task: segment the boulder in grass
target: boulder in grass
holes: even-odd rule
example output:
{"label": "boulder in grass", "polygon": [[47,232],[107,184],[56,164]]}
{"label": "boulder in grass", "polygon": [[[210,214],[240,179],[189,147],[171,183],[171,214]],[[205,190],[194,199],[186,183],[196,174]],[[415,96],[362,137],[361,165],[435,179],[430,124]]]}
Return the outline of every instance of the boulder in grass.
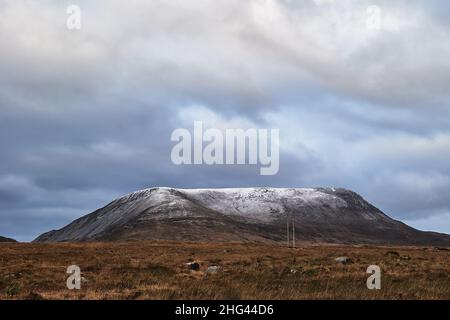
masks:
{"label": "boulder in grass", "polygon": [[186,265],[189,270],[197,271],[201,268],[200,267],[199,263],[195,262],[190,262],[186,264]]}
{"label": "boulder in grass", "polygon": [[221,268],[220,266],[209,266],[206,271],[206,273],[210,274],[214,274],[219,272]]}
{"label": "boulder in grass", "polygon": [[339,257],[335,259],[336,262],[342,264],[349,264],[353,262],[349,257],[343,256],[341,257]]}

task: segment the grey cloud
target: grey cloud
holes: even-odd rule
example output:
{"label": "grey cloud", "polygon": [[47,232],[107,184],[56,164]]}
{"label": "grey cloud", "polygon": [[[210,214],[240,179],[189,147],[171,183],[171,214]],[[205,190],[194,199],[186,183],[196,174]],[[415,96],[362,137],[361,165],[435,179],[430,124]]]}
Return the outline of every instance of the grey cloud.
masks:
{"label": "grey cloud", "polygon": [[[334,2],[327,6],[318,6],[311,0],[294,9],[285,3],[273,1],[251,1],[244,4],[240,1],[176,3],[134,1],[137,8],[117,1],[98,2],[85,5],[83,12],[86,16],[83,29],[78,33],[70,33],[61,26],[63,6],[35,5],[28,9],[10,2],[4,30],[0,38],[6,42],[10,34],[19,31],[19,36],[7,41],[11,44],[2,54],[3,70],[11,75],[7,81],[26,93],[53,99],[63,93],[67,99],[75,92],[94,95],[100,93],[114,95],[129,90],[156,97],[196,100],[222,108],[274,107],[286,98],[282,91],[287,87],[315,86],[358,96],[362,100],[370,100],[409,107],[426,102],[428,107],[448,98],[449,71],[447,29],[441,22],[431,20],[434,12],[420,11],[422,7],[403,2],[402,6],[385,2],[379,3],[386,17],[385,28],[375,35],[364,30],[365,8],[372,2]],[[14,17],[21,18],[21,25],[15,22]],[[17,71],[25,67],[27,74]],[[52,91],[53,86],[59,87],[57,92]],[[103,86],[94,85],[101,82]]]}
{"label": "grey cloud", "polygon": [[[450,60],[449,27],[446,18],[450,6],[446,2],[376,1],[220,1],[80,1],[83,17],[82,31],[70,32],[65,28],[65,3],[58,1],[34,1],[10,0],[0,3],[0,234],[29,240],[41,232],[58,227],[124,193],[155,185],[182,187],[291,186],[343,186],[359,192],[388,213],[409,221],[445,216],[450,210],[448,199],[450,169],[448,163]],[[191,106],[203,106],[223,123],[281,128],[282,145],[280,173],[274,177],[260,177],[256,167],[232,167],[174,166],[170,161],[170,133],[175,128],[189,125],[193,119],[203,120],[204,114]],[[365,31],[364,12],[369,3],[381,6],[385,23],[378,33]]]}

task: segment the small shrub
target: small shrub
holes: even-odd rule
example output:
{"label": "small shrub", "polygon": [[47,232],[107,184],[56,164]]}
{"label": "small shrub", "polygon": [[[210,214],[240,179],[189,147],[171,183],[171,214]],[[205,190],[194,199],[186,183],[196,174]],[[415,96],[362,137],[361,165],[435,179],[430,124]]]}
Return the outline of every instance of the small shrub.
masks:
{"label": "small shrub", "polygon": [[396,251],[387,251],[385,255],[388,256],[398,257],[401,255]]}
{"label": "small shrub", "polygon": [[155,264],[149,264],[147,268],[150,273],[155,276],[171,276],[176,273],[175,272],[175,271],[167,267],[161,265]]}
{"label": "small shrub", "polygon": [[33,292],[30,292],[26,297],[27,300],[41,300],[43,299],[41,295],[37,293]]}
{"label": "small shrub", "polygon": [[318,275],[318,270],[315,268],[310,268],[305,270],[304,269],[303,274],[304,274],[308,276],[314,276]]}
{"label": "small shrub", "polygon": [[11,284],[7,286],[5,290],[6,296],[8,298],[12,298],[20,293],[20,287],[16,284]]}

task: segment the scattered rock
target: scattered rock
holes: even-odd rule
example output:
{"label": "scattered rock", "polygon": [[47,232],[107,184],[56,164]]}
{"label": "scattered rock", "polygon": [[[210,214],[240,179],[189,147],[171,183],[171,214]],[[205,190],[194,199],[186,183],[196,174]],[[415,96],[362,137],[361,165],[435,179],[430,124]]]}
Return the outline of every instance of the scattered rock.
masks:
{"label": "scattered rock", "polygon": [[199,263],[195,262],[190,262],[186,264],[187,268],[190,270],[198,271],[200,268],[200,267]]}
{"label": "scattered rock", "polygon": [[6,275],[5,278],[6,279],[11,278],[15,279],[22,278],[22,273],[18,272],[14,273],[11,273]]}
{"label": "scattered rock", "polygon": [[334,260],[337,262],[343,264],[349,264],[354,262],[348,257],[344,256],[340,257],[339,257]]}
{"label": "scattered rock", "polygon": [[206,271],[206,273],[210,274],[214,274],[220,271],[221,267],[219,266],[209,266]]}

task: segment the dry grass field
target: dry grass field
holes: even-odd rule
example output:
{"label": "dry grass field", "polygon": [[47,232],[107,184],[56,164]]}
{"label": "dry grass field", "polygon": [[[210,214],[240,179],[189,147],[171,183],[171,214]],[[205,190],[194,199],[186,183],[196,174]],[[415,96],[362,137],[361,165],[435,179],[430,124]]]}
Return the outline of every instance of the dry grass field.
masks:
{"label": "dry grass field", "polygon": [[[44,244],[0,244],[0,299],[450,299],[450,251],[442,248],[382,247],[362,246],[304,246],[294,249],[273,245],[239,244],[213,244],[158,242],[131,242],[125,243]],[[66,268],[70,265],[79,265],[83,276],[81,290],[67,290],[66,285]],[[367,267],[372,264],[379,265],[382,271],[381,290],[370,290],[366,289]],[[347,255],[352,261],[347,264],[336,263],[335,258]],[[187,262],[199,262],[200,270],[189,270]],[[219,272],[214,273],[206,272],[208,266],[220,266]]]}

